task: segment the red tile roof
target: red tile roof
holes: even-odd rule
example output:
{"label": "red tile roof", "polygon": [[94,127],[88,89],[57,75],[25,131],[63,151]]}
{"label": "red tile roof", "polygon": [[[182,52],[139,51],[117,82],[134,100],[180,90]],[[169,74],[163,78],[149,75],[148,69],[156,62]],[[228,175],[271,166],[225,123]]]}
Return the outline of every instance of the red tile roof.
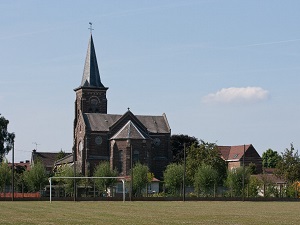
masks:
{"label": "red tile roof", "polygon": [[232,161],[238,161],[243,157],[244,153],[244,151],[247,152],[247,151],[251,146],[253,147],[250,143],[249,145],[245,145],[231,146],[218,146],[218,148],[220,152],[223,159],[227,161],[229,160]]}
{"label": "red tile roof", "polygon": [[[31,166],[30,167],[30,162],[31,161],[27,160],[24,162],[22,161],[18,163],[15,162],[14,165],[15,169],[17,167],[23,167],[27,170],[30,170]],[[8,166],[11,167],[12,167],[12,163],[8,163]]]}

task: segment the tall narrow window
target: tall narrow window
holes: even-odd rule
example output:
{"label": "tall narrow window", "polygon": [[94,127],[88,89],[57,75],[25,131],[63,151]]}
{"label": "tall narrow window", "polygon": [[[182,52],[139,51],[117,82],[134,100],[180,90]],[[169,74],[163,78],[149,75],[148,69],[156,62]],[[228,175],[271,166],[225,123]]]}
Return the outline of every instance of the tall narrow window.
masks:
{"label": "tall narrow window", "polygon": [[119,173],[122,173],[123,171],[123,151],[122,150],[120,151],[119,152],[118,167]]}
{"label": "tall narrow window", "polygon": [[139,151],[138,150],[134,150],[133,159],[134,164],[138,162],[139,162]]}

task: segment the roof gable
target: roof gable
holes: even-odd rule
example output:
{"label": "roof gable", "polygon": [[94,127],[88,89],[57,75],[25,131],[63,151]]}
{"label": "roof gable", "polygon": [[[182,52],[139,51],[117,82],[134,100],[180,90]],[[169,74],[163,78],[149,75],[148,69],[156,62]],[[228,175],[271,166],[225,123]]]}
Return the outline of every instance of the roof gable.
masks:
{"label": "roof gable", "polygon": [[138,128],[130,119],[112,138],[110,139],[148,139],[149,137],[146,133],[138,129]]}
{"label": "roof gable", "polygon": [[121,116],[110,128],[110,129],[113,133],[117,132],[116,129],[126,123],[127,125],[128,121],[132,121],[135,125],[136,126],[141,130],[145,131],[146,133],[147,129],[139,120],[129,109],[128,111]]}
{"label": "roof gable", "polygon": [[[117,124],[117,120],[118,122],[122,117],[122,115],[112,114],[90,113],[85,113],[83,115],[85,122],[86,125],[89,130],[99,132],[108,132],[112,130],[112,126]],[[127,123],[128,120],[132,120],[136,125],[136,121],[140,121],[138,122],[150,133],[170,133],[171,131],[164,115],[162,116],[152,116],[136,115],[136,120],[133,120],[130,116],[127,121],[125,120],[122,122],[126,121],[125,123],[120,126],[122,126]],[[120,129],[118,129],[114,132],[116,132]]]}
{"label": "roof gable", "polygon": [[[57,153],[49,152],[36,152],[36,151],[32,153],[32,159],[33,161],[40,160],[42,164],[46,167],[53,167],[55,162],[56,161],[59,154],[57,151]],[[70,153],[66,153],[66,155],[72,154]]]}
{"label": "roof gable", "polygon": [[218,150],[219,150],[223,159],[227,161],[239,161],[244,155],[250,147],[254,148],[251,144],[250,145],[246,145],[230,146],[218,146]]}

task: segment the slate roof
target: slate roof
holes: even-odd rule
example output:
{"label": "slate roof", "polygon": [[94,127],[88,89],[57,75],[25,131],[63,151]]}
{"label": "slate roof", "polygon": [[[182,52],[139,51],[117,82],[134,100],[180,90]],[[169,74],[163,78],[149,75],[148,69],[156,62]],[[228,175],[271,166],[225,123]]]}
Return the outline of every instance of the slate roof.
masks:
{"label": "slate roof", "polygon": [[[217,146],[219,151],[220,151],[222,158],[227,161],[238,161],[243,157],[244,153],[244,145],[240,145],[236,146]],[[245,145],[245,152],[253,145],[249,144],[251,145]]]}
{"label": "slate roof", "polygon": [[[119,120],[122,116],[122,115],[111,114],[89,113],[85,113],[84,116],[85,122],[90,130],[93,131],[99,131],[108,132],[110,127]],[[139,115],[135,115],[138,120],[145,126],[150,133],[170,133],[170,129],[166,118],[164,114],[161,116],[151,116]]]}
{"label": "slate roof", "polygon": [[276,184],[286,184],[287,182],[283,179],[279,177],[274,174],[260,174],[256,175],[250,175],[257,178],[262,181],[266,181]]}
{"label": "slate roof", "polygon": [[149,139],[150,137],[139,129],[135,125],[130,119],[112,138],[110,139]]}
{"label": "slate roof", "polygon": [[68,164],[73,163],[73,154],[71,153],[67,153],[69,154],[64,157],[60,159],[55,161],[55,165],[57,165]]}
{"label": "slate roof", "polygon": [[[45,167],[50,168],[48,167],[53,167],[59,153],[47,152],[39,152],[33,151],[32,156],[32,160],[34,161],[38,159],[39,161],[40,159],[42,163]],[[66,153],[67,155],[72,154],[70,153]]]}
{"label": "slate roof", "polygon": [[81,87],[98,88],[105,88],[100,79],[100,75],[97,62],[96,54],[94,46],[93,39],[92,35],[91,34],[88,46],[83,74],[81,85]]}

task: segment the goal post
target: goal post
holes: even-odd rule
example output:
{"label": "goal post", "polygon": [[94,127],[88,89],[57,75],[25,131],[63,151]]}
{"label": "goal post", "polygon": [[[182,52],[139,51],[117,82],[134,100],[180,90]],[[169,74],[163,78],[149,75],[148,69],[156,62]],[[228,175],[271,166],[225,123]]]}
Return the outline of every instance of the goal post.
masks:
{"label": "goal post", "polygon": [[50,190],[50,204],[52,201],[52,180],[61,179],[118,179],[122,181],[122,185],[123,191],[122,189],[123,197],[123,202],[125,202],[125,177],[51,177],[49,178]]}

